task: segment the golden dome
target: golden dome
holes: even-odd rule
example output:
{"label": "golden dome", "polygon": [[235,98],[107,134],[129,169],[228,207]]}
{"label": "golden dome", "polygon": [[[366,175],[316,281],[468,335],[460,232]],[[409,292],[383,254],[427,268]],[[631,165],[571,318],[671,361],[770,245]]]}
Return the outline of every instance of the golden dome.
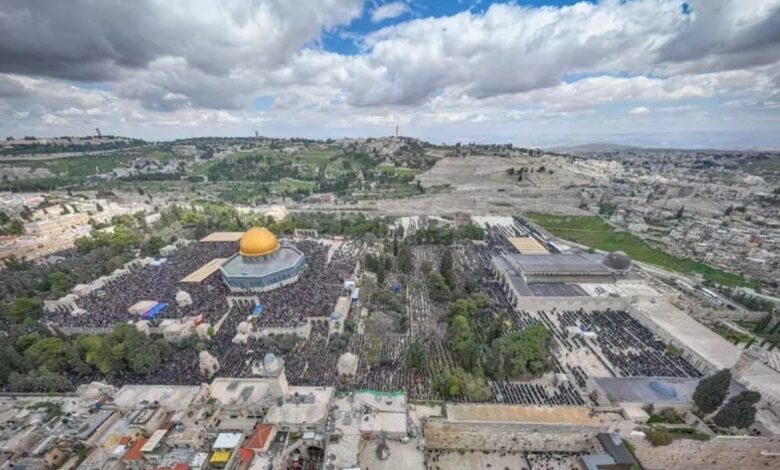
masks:
{"label": "golden dome", "polygon": [[279,244],[274,234],[265,227],[260,228],[256,227],[252,227],[242,236],[239,242],[239,252],[241,256],[252,257],[264,256],[273,253],[279,249]]}

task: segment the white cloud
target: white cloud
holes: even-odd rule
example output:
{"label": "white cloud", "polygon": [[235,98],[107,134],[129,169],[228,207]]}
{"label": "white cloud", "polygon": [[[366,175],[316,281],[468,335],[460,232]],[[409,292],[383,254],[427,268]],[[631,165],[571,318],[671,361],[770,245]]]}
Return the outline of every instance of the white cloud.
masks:
{"label": "white cloud", "polygon": [[[780,101],[780,41],[774,28],[780,20],[780,0],[690,1],[692,14],[683,14],[679,0],[651,0],[584,2],[564,7],[533,7],[512,3],[493,4],[483,12],[468,10],[450,16],[417,18],[385,27],[358,38],[358,52],[350,55],[325,50],[323,33],[329,31],[343,39],[357,34],[347,26],[364,13],[362,0],[233,0],[229,2],[197,1],[198,8],[174,1],[146,0],[146,10],[115,0],[93,3],[75,0],[67,5],[8,0],[0,9],[0,131],[16,134],[21,126],[41,124],[46,114],[50,129],[69,129],[105,120],[149,133],[157,126],[189,132],[242,132],[260,125],[271,132],[373,132],[398,122],[437,134],[449,133],[448,126],[472,126],[473,131],[501,129],[511,135],[519,122],[524,130],[540,130],[564,121],[573,128],[590,129],[602,122],[634,123],[622,110],[635,105],[630,113],[649,112],[676,120],[686,106],[697,106],[697,111],[715,111],[710,121],[689,121],[688,126],[718,125],[722,117],[736,113],[759,120],[759,111],[775,109]],[[394,18],[409,11],[408,2],[378,4],[368,13],[373,22]],[[75,87],[61,77],[109,82],[108,91]],[[258,114],[250,111],[258,96],[272,96],[273,107]],[[718,96],[729,105],[706,104]],[[51,116],[68,120],[60,125]]]}
{"label": "white cloud", "polygon": [[632,108],[629,112],[631,114],[638,115],[645,114],[649,114],[651,110],[647,107],[641,106],[640,107],[636,107]]}
{"label": "white cloud", "polygon": [[397,18],[410,10],[407,4],[401,1],[396,1],[376,7],[371,14],[371,19],[375,24],[389,19]]}

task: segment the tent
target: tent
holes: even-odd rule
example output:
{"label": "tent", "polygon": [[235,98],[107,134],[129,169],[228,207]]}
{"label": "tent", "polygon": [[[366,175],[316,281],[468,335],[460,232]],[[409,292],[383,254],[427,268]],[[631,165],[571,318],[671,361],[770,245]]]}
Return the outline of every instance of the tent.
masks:
{"label": "tent", "polygon": [[263,312],[265,307],[264,304],[259,304],[253,309],[252,314],[252,316],[255,317],[260,316]]}
{"label": "tent", "polygon": [[157,303],[142,314],[142,318],[149,320],[154,319],[163,311],[167,308],[168,304],[166,303]]}

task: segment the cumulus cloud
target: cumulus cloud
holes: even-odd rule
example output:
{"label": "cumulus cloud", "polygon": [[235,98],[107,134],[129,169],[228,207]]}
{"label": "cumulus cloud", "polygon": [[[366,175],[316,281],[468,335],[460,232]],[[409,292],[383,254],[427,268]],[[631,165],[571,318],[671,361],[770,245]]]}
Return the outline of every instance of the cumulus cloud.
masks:
{"label": "cumulus cloud", "polygon": [[[24,0],[7,0],[0,5],[0,119],[5,127],[18,112],[22,122],[44,122],[56,126],[59,119],[113,118],[131,123],[151,122],[170,127],[269,125],[286,122],[291,126],[344,125],[386,126],[393,122],[427,123],[431,126],[570,119],[595,113],[598,105],[629,102],[633,113],[675,107],[677,101],[703,101],[720,96],[733,105],[718,107],[724,111],[770,109],[780,98],[780,0],[691,0],[685,12],[679,0],[652,0],[584,2],[564,7],[535,7],[499,2],[480,12],[468,10],[448,16],[401,19],[410,10],[406,1],[377,4],[366,12],[362,0],[200,0],[181,2],[168,0],[43,2]],[[328,31],[342,38],[356,38],[357,52],[348,55],[326,47]],[[349,29],[351,23],[365,13],[377,26],[362,37]],[[258,96],[273,97],[273,108],[255,114],[250,110]],[[87,88],[92,81],[111,84],[104,90]]]}
{"label": "cumulus cloud", "polygon": [[310,42],[318,38],[323,31],[348,22],[360,15],[362,8],[361,0],[238,0],[219,2],[204,0],[181,2],[165,0],[141,0],[130,2],[122,0],[74,0],[66,2],[7,0],[0,7],[0,72],[21,73],[82,80],[95,80],[117,79],[122,69],[141,69],[155,60],[169,56],[183,58],[191,67],[219,75],[248,64],[277,65]]}
{"label": "cumulus cloud", "polygon": [[372,11],[371,18],[374,23],[380,23],[380,22],[398,17],[409,11],[409,8],[407,4],[401,1],[397,1],[389,3],[377,7]]}
{"label": "cumulus cloud", "polygon": [[638,115],[645,114],[649,114],[651,110],[647,107],[643,106],[638,106],[640,107],[635,107],[630,110],[629,111],[630,114]]}

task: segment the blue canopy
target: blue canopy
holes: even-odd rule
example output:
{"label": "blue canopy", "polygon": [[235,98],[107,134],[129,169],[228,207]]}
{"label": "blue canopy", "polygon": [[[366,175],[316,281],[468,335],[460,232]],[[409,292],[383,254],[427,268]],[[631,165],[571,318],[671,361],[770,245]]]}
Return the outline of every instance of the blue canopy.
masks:
{"label": "blue canopy", "polygon": [[258,304],[253,310],[251,315],[254,317],[254,316],[258,316],[262,314],[264,310],[264,304]]}
{"label": "blue canopy", "polygon": [[152,319],[156,318],[159,314],[167,308],[168,304],[166,303],[158,303],[152,307],[142,314],[143,319]]}
{"label": "blue canopy", "polygon": [[677,397],[677,393],[675,389],[669,384],[664,382],[658,381],[653,381],[649,383],[649,387],[656,392],[662,396],[669,399]]}

